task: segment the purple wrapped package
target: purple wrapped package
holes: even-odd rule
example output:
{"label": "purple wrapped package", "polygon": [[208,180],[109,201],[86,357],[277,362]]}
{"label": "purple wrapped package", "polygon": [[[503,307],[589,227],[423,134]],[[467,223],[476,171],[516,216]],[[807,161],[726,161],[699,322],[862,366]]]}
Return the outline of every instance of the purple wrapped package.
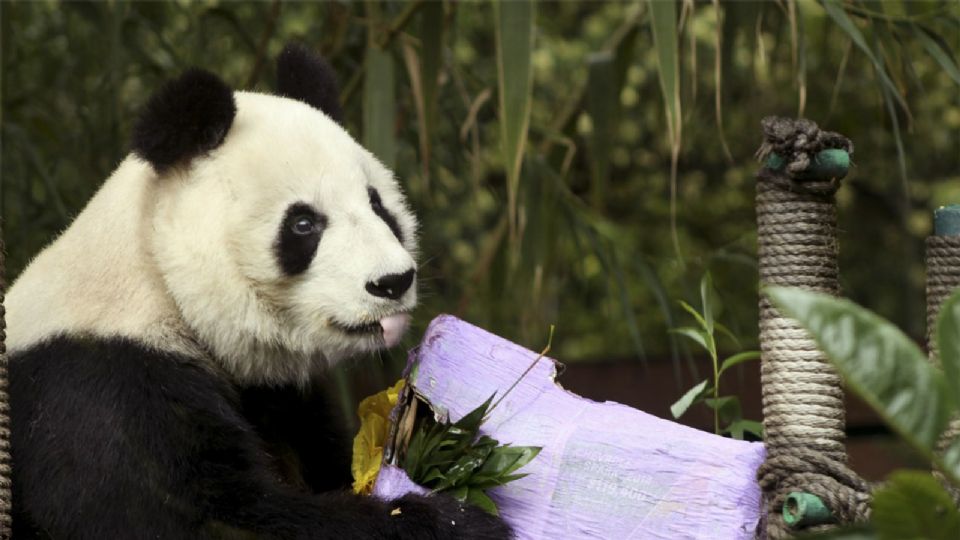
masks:
{"label": "purple wrapped package", "polygon": [[[754,476],[764,457],[763,445],[720,437],[667,421],[614,402],[601,403],[576,396],[555,383],[556,363],[543,357],[482,425],[482,431],[503,443],[544,447],[540,454],[520,471],[529,475],[490,492],[504,519],[513,526],[519,539],[744,539],[753,539],[760,516],[760,492]],[[496,392],[499,396],[516,381],[539,355],[450,316],[440,316],[432,322],[419,348],[412,353],[407,378],[409,388],[439,416],[457,420]],[[372,494],[389,500],[422,488],[412,483],[402,470],[391,464],[393,451],[385,451],[385,460]],[[404,416],[403,411],[394,411],[395,424]]]}

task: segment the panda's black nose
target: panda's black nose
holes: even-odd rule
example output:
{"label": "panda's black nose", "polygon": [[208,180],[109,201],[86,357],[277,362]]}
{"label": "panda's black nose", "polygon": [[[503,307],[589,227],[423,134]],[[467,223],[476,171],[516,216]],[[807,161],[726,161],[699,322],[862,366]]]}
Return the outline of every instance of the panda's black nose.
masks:
{"label": "panda's black nose", "polygon": [[401,274],[388,274],[366,284],[366,290],[371,294],[375,296],[395,300],[399,299],[412,285],[415,273],[415,269],[411,269]]}

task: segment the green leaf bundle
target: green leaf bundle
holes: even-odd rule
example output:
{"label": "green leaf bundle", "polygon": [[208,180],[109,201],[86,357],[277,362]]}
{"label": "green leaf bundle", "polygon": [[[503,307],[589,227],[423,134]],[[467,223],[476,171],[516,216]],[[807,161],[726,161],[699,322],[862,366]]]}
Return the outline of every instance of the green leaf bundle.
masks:
{"label": "green leaf bundle", "polygon": [[490,410],[495,395],[491,395],[484,403],[454,423],[436,420],[431,416],[421,417],[414,431],[402,463],[403,468],[413,481],[436,492],[447,492],[459,501],[473,504],[494,515],[498,514],[497,508],[487,494],[487,490],[526,476],[514,472],[528,463],[539,454],[541,447],[501,445],[497,440],[479,433],[480,427]]}

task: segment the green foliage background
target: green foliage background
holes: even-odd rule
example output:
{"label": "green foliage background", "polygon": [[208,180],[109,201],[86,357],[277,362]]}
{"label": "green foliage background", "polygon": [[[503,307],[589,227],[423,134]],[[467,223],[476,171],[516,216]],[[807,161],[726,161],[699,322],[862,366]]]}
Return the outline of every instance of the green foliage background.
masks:
{"label": "green foliage background", "polygon": [[[960,48],[960,2],[940,1],[616,2],[539,2],[521,29],[489,2],[115,2],[2,2],[2,189],[0,193],[10,279],[67,224],[126,153],[128,134],[137,109],[163,80],[194,64],[214,71],[237,88],[270,91],[274,77],[272,59],[287,41],[297,39],[325,53],[339,73],[349,130],[397,170],[422,222],[420,325],[447,311],[534,348],[544,342],[549,323],[557,324],[556,356],[565,359],[673,357],[679,369],[688,353],[666,329],[679,325],[678,297],[697,305],[699,278],[708,269],[721,293],[715,311],[748,347],[755,343],[757,306],[753,177],[762,116],[802,114],[855,140],[855,167],[839,195],[844,292],[916,336],[923,335],[923,237],[931,232],[931,209],[960,199],[960,77],[955,56]],[[530,105],[527,130],[519,117],[500,118],[501,97]],[[523,156],[512,209],[506,154]],[[511,21],[510,49],[497,56],[497,27]],[[528,32],[533,46],[526,55],[515,32]],[[676,156],[675,199],[671,197],[671,157]],[[527,95],[521,75],[532,77]]]}

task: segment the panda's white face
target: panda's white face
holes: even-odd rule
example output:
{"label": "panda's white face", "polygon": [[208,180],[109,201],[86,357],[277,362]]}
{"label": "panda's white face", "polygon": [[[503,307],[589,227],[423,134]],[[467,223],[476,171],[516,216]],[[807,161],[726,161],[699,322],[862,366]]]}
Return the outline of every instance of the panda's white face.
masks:
{"label": "panda's white face", "polygon": [[311,373],[346,356],[396,344],[406,324],[406,315],[416,304],[416,223],[391,172],[324,114],[302,102],[268,95],[236,92],[237,113],[221,147],[159,178],[148,243],[153,259],[189,330],[238,380],[249,382],[304,381]]}

